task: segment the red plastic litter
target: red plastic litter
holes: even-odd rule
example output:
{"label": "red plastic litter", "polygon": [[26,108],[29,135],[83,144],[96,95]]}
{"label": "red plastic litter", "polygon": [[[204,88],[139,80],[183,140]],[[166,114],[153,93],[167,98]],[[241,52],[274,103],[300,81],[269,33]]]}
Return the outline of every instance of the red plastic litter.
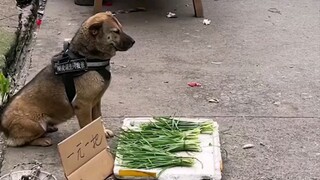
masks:
{"label": "red plastic litter", "polygon": [[40,19],[39,18],[36,22],[37,26],[40,26],[42,24],[42,20]]}
{"label": "red plastic litter", "polygon": [[191,87],[200,87],[202,85],[200,83],[196,82],[190,82],[187,84]]}
{"label": "red plastic litter", "polygon": [[106,2],[105,5],[108,6],[112,6],[112,2]]}

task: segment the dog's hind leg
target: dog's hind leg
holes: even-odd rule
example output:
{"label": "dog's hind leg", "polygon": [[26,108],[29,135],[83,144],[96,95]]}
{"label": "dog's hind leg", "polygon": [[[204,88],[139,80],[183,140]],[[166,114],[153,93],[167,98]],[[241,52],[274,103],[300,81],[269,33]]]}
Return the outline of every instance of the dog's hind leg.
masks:
{"label": "dog's hind leg", "polygon": [[40,146],[47,147],[45,146],[50,146],[52,145],[52,141],[51,138],[46,137],[40,138],[38,138],[30,142],[30,139],[26,138],[11,138],[9,137],[6,142],[7,146],[16,147],[25,145]]}
{"label": "dog's hind leg", "polygon": [[7,139],[7,145],[10,146],[21,146],[25,145],[40,146],[48,146],[52,145],[52,141],[51,138],[46,137],[42,137],[44,136],[46,132],[46,128],[38,122],[30,121],[26,122],[28,123],[13,125],[10,129],[10,133]]}
{"label": "dog's hind leg", "polygon": [[22,146],[26,144],[27,140],[24,138],[16,138],[8,137],[6,141],[6,145],[9,146],[13,147]]}
{"label": "dog's hind leg", "polygon": [[35,146],[41,146],[45,147],[53,145],[52,144],[52,139],[48,137],[44,137],[36,139],[29,143],[30,145]]}

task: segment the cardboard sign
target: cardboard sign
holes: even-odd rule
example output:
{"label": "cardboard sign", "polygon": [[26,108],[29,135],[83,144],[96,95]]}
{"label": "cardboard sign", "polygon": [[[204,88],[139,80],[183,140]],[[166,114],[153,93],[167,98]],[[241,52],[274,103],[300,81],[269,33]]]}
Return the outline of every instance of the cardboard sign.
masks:
{"label": "cardboard sign", "polygon": [[114,160],[111,154],[107,150],[107,145],[106,138],[102,121],[100,118],[98,118],[77,132],[58,144],[58,148],[65,174],[68,180],[103,180],[111,174],[113,169],[114,164]]}

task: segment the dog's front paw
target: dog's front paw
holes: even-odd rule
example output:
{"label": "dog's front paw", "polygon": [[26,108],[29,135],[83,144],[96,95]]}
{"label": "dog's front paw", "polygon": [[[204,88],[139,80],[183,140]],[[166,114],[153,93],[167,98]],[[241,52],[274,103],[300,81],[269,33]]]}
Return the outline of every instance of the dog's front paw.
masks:
{"label": "dog's front paw", "polygon": [[110,138],[114,137],[114,135],[113,131],[109,130],[111,129],[106,129],[104,130],[105,132],[106,138]]}

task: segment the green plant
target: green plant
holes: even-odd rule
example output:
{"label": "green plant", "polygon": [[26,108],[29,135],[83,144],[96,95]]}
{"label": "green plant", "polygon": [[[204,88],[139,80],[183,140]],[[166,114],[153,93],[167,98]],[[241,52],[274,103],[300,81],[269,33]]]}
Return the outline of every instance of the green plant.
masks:
{"label": "green plant", "polygon": [[6,78],[2,72],[0,72],[0,92],[2,104],[7,98],[9,93],[10,87],[10,83],[9,79]]}

